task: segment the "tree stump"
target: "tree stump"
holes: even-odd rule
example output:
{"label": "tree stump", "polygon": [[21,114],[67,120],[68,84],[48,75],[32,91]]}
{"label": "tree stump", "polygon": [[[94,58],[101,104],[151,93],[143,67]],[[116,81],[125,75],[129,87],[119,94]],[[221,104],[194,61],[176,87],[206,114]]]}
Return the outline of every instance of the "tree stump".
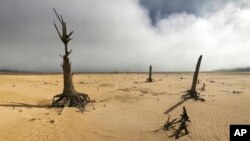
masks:
{"label": "tree stump", "polygon": [[146,80],[149,82],[153,82],[152,75],[152,65],[150,65],[149,70],[149,78]]}
{"label": "tree stump", "polygon": [[196,68],[194,73],[193,78],[191,89],[186,91],[187,93],[182,96],[183,99],[193,98],[195,101],[198,100],[204,101],[204,99],[200,98],[199,97],[200,94],[196,91],[196,87],[198,78],[199,70],[202,58],[202,56],[201,54],[196,65]]}
{"label": "tree stump", "polygon": [[205,86],[208,86],[204,83],[206,82],[203,82],[203,85],[201,89],[203,91],[205,91]]}

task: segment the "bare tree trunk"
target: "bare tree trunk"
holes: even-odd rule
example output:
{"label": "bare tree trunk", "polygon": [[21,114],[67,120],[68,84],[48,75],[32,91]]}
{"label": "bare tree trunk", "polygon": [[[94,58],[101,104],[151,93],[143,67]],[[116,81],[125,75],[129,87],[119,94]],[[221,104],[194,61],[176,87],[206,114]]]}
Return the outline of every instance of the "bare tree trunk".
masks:
{"label": "bare tree trunk", "polygon": [[153,82],[152,75],[152,65],[150,65],[149,70],[149,75],[148,82]]}
{"label": "bare tree trunk", "polygon": [[81,109],[89,102],[90,102],[88,95],[83,93],[79,93],[75,91],[72,79],[71,64],[68,57],[72,51],[73,50],[68,51],[68,43],[71,39],[70,37],[73,33],[73,31],[68,34],[67,33],[66,23],[64,21],[61,15],[58,15],[55,9],[54,10],[54,11],[56,15],[62,26],[62,33],[60,33],[54,21],[54,25],[61,40],[64,43],[65,53],[62,57],[63,57],[63,62],[62,66],[63,70],[64,86],[63,93],[58,95],[54,96],[52,103],[52,106],[55,107],[62,107],[67,106],[72,107],[77,107]]}
{"label": "bare tree trunk", "polygon": [[196,101],[198,98],[203,101],[204,99],[199,98],[199,95],[196,90],[196,87],[198,79],[199,70],[202,58],[202,56],[201,54],[196,65],[196,68],[193,76],[193,80],[192,84],[191,89],[187,91],[188,93],[184,95],[183,96],[184,100],[186,98],[194,98]]}
{"label": "bare tree trunk", "polygon": [[72,80],[71,66],[69,62],[69,58],[66,56],[64,56],[63,59],[63,71],[64,85],[63,94],[65,94],[65,96],[69,98],[73,96],[72,95],[74,92],[75,91],[74,88]]}
{"label": "bare tree trunk", "polygon": [[196,65],[196,69],[193,76],[193,80],[191,88],[191,91],[196,91],[196,87],[198,78],[199,70],[202,58],[202,56],[201,54]]}

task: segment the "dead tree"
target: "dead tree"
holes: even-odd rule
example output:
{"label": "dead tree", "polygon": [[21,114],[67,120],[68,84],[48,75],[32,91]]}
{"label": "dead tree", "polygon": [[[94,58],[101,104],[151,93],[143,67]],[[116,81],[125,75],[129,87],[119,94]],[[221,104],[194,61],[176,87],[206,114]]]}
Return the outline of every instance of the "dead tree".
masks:
{"label": "dead tree", "polygon": [[153,82],[152,75],[152,65],[150,65],[149,70],[149,78],[146,80],[149,82]]}
{"label": "dead tree", "polygon": [[176,131],[175,135],[175,139],[178,139],[179,137],[180,132],[183,130],[185,131],[185,134],[188,134],[187,125],[186,127],[186,122],[192,122],[189,120],[189,116],[188,116],[184,105],[183,109],[183,113],[179,116],[181,116],[181,119],[177,121],[176,122],[177,118],[176,118],[170,122],[169,120],[170,116],[168,119],[167,123],[164,125],[163,130],[169,130],[170,128],[174,128],[175,126],[175,124],[180,123],[179,127]]}
{"label": "dead tree", "polygon": [[198,78],[199,70],[202,58],[202,55],[200,55],[200,56],[197,63],[195,72],[194,72],[192,84],[191,89],[186,91],[188,93],[184,95],[181,97],[185,99],[189,98],[193,98],[194,100],[198,100],[198,99],[203,101],[205,99],[199,98],[199,93],[197,93],[196,88]]}
{"label": "dead tree", "polygon": [[205,91],[205,87],[206,85],[204,81],[203,84],[203,85],[201,89],[203,91]]}
{"label": "dead tree", "polygon": [[173,128],[176,126],[174,124],[178,123],[179,121],[176,122],[177,118],[176,118],[171,121],[168,120],[170,120],[170,116],[169,115],[168,119],[163,128],[163,130],[170,130],[168,129]]}
{"label": "dead tree", "polygon": [[180,124],[178,129],[175,135],[175,139],[178,139],[179,137],[179,133],[183,130],[185,130],[185,134],[188,134],[187,125],[186,127],[186,122],[191,122],[189,119],[189,118],[186,111],[185,106],[183,108],[183,114],[181,116]]}
{"label": "dead tree", "polygon": [[73,75],[71,71],[71,63],[68,56],[71,54],[72,50],[68,51],[68,44],[70,40],[72,40],[71,36],[73,33],[73,31],[71,31],[68,35],[67,30],[66,23],[61,15],[58,14],[55,9],[53,9],[62,27],[62,31],[61,34],[54,20],[54,24],[55,28],[60,38],[64,45],[65,52],[64,55],[61,55],[63,59],[63,63],[61,65],[63,69],[63,74],[64,86],[62,94],[59,94],[53,97],[52,103],[52,107],[65,107],[63,106],[72,107],[77,107],[83,110],[85,106],[90,100],[87,94],[76,92],[73,84],[72,77]]}

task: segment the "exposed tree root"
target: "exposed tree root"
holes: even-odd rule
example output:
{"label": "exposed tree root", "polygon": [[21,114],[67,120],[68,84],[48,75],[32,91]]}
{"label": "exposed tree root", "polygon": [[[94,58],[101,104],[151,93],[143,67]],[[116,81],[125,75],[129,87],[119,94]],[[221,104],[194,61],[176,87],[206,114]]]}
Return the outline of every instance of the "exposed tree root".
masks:
{"label": "exposed tree root", "polygon": [[182,98],[185,99],[189,99],[193,98],[195,101],[200,100],[204,102],[206,100],[204,98],[200,98],[200,93],[196,92],[198,91],[187,90],[186,92],[185,90],[186,94],[182,95]]}
{"label": "exposed tree root", "polygon": [[151,78],[147,78],[147,82],[153,82],[153,79]]}
{"label": "exposed tree root", "polygon": [[80,109],[82,111],[84,110],[86,105],[88,104],[86,103],[92,102],[89,98],[87,94],[81,93],[75,93],[70,96],[71,97],[66,97],[65,94],[59,94],[53,97],[52,103],[52,107],[76,107]]}

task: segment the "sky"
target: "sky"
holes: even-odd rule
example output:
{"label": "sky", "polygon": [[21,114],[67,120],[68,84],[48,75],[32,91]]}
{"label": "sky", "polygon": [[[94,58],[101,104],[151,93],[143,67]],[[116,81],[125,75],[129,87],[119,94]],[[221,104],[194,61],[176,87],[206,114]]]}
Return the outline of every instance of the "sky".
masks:
{"label": "sky", "polygon": [[73,50],[69,57],[72,63],[73,71],[93,72],[100,71],[148,71],[149,64],[153,66],[153,71],[194,71],[198,57],[202,54],[203,58],[201,65],[201,70],[204,71],[250,66],[250,2],[246,0],[130,0],[42,0],[24,0],[20,1],[12,0],[0,0],[0,69],[47,72],[51,71],[55,72],[62,71],[61,65],[62,59],[58,54],[63,54],[64,48],[54,27],[53,20],[59,25],[57,18],[53,11],[53,7],[62,15],[67,23],[68,31],[74,30],[73,39],[69,43],[69,48]]}

